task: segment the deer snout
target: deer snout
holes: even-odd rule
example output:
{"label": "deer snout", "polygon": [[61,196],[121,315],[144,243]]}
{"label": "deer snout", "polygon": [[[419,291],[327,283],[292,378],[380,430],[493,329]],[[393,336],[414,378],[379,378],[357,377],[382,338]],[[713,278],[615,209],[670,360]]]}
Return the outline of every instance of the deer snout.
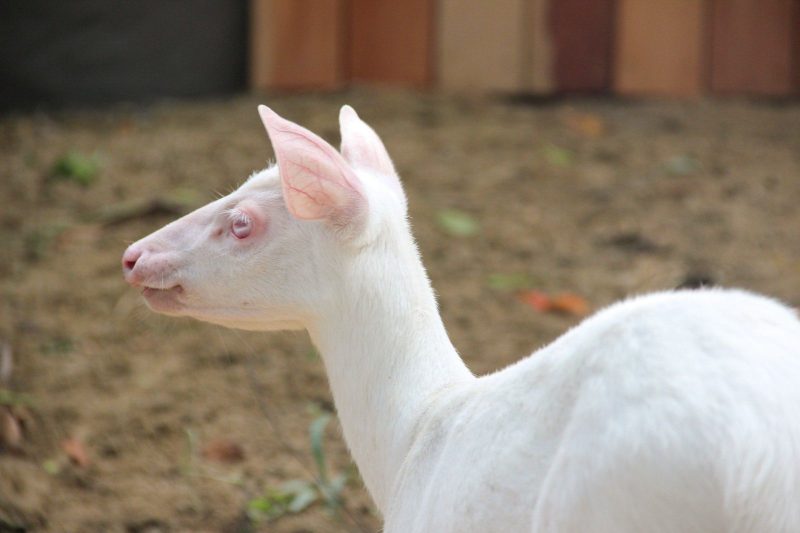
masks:
{"label": "deer snout", "polygon": [[176,263],[176,254],[173,252],[154,249],[147,243],[133,243],[124,253],[121,259],[124,279],[132,286],[146,289],[163,290],[169,290],[180,286],[176,276],[177,272]]}
{"label": "deer snout", "polygon": [[128,247],[123,254],[122,259],[122,266],[124,279],[132,286],[138,286],[141,282],[140,276],[137,275],[135,267],[137,263],[141,258],[144,252],[143,249],[134,244]]}

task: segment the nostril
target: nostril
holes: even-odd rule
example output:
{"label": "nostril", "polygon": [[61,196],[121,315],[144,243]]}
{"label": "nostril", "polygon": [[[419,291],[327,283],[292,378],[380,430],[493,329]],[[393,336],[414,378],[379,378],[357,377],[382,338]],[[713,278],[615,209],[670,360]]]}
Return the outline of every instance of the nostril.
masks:
{"label": "nostril", "polygon": [[127,273],[131,272],[134,268],[142,253],[141,249],[128,248],[123,255],[122,259],[123,269],[124,272]]}

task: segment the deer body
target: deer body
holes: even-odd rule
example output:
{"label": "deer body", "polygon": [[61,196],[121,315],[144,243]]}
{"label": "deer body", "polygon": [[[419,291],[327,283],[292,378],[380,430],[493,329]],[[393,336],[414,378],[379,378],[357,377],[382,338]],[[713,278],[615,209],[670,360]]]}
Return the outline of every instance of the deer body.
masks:
{"label": "deer body", "polygon": [[663,293],[624,302],[602,311],[537,353],[495,374],[476,378],[467,369],[448,338],[406,219],[406,200],[388,154],[376,134],[348,106],[342,109],[342,154],[320,138],[263,107],[259,109],[276,152],[278,164],[251,177],[239,190],[190,214],[129,247],[122,259],[127,282],[142,289],[148,305],[156,311],[247,329],[306,328],[322,354],[348,445],[390,533],[438,532],[796,532],[800,530],[800,323],[792,310],[768,299],[739,291],[716,290]]}

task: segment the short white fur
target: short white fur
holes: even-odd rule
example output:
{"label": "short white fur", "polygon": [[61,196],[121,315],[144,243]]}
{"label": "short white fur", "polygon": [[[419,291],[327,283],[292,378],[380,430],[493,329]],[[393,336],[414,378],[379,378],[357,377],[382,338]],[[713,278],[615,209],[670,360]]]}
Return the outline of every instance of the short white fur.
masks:
{"label": "short white fur", "polygon": [[[773,300],[741,291],[711,290],[666,292],[628,300],[601,311],[538,352],[494,374],[477,378],[467,369],[448,338],[407,220],[405,196],[392,163],[378,136],[346,105],[341,113],[342,152],[338,152],[321,138],[261,106],[259,110],[276,152],[278,164],[257,174],[234,192],[178,220],[130,246],[122,258],[126,281],[142,289],[149,306],[157,311],[255,331],[306,327],[323,357],[346,441],[390,533],[455,532],[661,532],[800,533],[800,324],[794,311]],[[239,216],[251,223],[241,239],[230,227]]]}

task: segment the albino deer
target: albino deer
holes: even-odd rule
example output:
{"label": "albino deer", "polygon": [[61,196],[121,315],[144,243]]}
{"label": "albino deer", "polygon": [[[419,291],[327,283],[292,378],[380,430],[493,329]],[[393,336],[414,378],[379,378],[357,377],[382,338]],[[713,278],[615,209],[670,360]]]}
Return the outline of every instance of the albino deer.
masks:
{"label": "albino deer", "polygon": [[800,323],[792,310],[767,298],[740,291],[714,290],[666,292],[629,300],[603,310],[537,353],[493,374],[476,378],[466,367],[448,338],[408,224],[405,195],[386,149],[374,131],[348,106],[341,108],[341,153],[317,136],[260,105],[259,111],[274,148],[278,164],[255,174],[236,191],[197,210],[130,246],[122,258],[125,280],[140,289],[152,310],[249,330],[307,329],[323,357],[345,438],[368,489],[392,533],[443,532],[698,532],[800,533]]}

